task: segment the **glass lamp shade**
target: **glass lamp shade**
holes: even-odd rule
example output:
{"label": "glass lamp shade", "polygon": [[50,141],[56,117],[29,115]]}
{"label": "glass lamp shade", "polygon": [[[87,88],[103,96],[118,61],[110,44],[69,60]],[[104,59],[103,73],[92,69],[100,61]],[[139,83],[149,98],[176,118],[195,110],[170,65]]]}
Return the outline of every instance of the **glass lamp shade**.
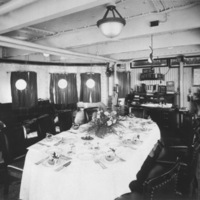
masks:
{"label": "glass lamp shade", "polygon": [[[125,20],[116,9],[117,8],[113,5],[109,5],[111,6],[107,6],[107,10],[103,18],[97,21],[97,25],[100,29],[104,36],[111,38],[118,36],[121,32],[123,27],[125,26],[126,22]],[[112,15],[112,17],[107,17],[109,14],[110,12]]]}
{"label": "glass lamp shade", "polygon": [[24,79],[20,79],[16,81],[15,85],[18,90],[24,90],[27,86],[27,84],[25,80]]}
{"label": "glass lamp shade", "polygon": [[117,20],[117,18],[112,19],[111,17],[109,21],[108,19],[110,18],[107,18],[107,20],[99,25],[99,27],[101,31],[103,34],[104,35],[107,37],[112,38],[117,36],[121,33],[122,29],[124,26],[124,24],[119,20]]}
{"label": "glass lamp shade", "polygon": [[92,79],[88,79],[86,82],[86,86],[91,89],[92,88],[95,86],[95,81]]}
{"label": "glass lamp shade", "polygon": [[58,82],[58,84],[59,88],[64,89],[67,87],[67,81],[64,79],[60,79]]}

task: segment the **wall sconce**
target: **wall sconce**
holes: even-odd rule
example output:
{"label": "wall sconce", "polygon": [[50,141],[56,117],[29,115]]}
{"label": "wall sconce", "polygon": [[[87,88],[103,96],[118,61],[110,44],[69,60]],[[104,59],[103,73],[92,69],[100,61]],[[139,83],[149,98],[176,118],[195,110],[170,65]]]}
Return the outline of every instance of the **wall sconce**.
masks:
{"label": "wall sconce", "polygon": [[[113,5],[109,5],[108,7],[107,5],[107,10],[103,18],[97,21],[97,25],[100,29],[104,36],[111,38],[118,36],[121,32],[123,27],[125,26],[126,22],[125,20],[116,9],[117,8]],[[111,12],[113,16],[111,17],[107,17],[107,16],[109,12]],[[118,17],[115,16],[118,15]]]}

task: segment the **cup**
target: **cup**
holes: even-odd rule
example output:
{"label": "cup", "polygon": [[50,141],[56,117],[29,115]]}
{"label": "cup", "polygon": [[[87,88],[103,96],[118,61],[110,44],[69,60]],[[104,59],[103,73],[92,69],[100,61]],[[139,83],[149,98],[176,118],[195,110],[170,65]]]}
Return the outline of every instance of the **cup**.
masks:
{"label": "cup", "polygon": [[46,133],[46,140],[48,141],[52,141],[53,137],[53,135],[49,133]]}

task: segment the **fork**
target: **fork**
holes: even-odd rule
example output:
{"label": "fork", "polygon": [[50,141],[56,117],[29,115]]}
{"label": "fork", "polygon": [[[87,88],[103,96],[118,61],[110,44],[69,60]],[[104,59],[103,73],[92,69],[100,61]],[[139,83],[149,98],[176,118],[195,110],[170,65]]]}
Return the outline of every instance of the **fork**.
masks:
{"label": "fork", "polygon": [[113,152],[117,158],[121,161],[125,162],[126,160],[120,157],[116,154],[116,150],[112,148],[110,148],[112,152],[113,150]]}
{"label": "fork", "polygon": [[101,162],[97,159],[94,159],[94,162],[98,164],[104,169],[108,168]]}
{"label": "fork", "polygon": [[64,140],[62,137],[61,140],[54,144],[54,146],[57,146],[65,141]]}

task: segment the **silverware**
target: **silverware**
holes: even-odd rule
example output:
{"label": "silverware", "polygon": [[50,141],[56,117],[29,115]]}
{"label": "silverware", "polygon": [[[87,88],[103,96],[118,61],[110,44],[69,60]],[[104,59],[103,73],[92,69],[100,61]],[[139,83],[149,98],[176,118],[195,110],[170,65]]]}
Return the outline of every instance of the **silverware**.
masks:
{"label": "silverware", "polygon": [[115,155],[120,161],[125,162],[126,160],[122,158],[115,154]]}
{"label": "silverware", "polygon": [[61,140],[54,144],[54,146],[57,146],[65,141],[64,140],[62,137]]}
{"label": "silverware", "polygon": [[49,156],[46,157],[35,163],[37,165],[41,164],[43,162],[49,158]]}
{"label": "silverware", "polygon": [[60,168],[55,169],[55,171],[59,171],[63,169],[65,167],[69,166],[71,163],[71,161],[70,161],[66,163],[59,167]]}
{"label": "silverware", "polygon": [[108,168],[101,162],[97,159],[94,159],[94,161],[95,163],[100,165],[103,169],[104,169]]}
{"label": "silverware", "polygon": [[121,161],[125,162],[126,160],[120,157],[116,154],[116,150],[112,148],[111,149],[110,147],[111,151],[113,151],[114,155]]}
{"label": "silverware", "polygon": [[72,158],[61,154],[60,157],[62,159],[67,161],[71,159],[72,159]]}
{"label": "silverware", "polygon": [[50,145],[44,144],[40,142],[36,143],[42,146],[50,147]]}

